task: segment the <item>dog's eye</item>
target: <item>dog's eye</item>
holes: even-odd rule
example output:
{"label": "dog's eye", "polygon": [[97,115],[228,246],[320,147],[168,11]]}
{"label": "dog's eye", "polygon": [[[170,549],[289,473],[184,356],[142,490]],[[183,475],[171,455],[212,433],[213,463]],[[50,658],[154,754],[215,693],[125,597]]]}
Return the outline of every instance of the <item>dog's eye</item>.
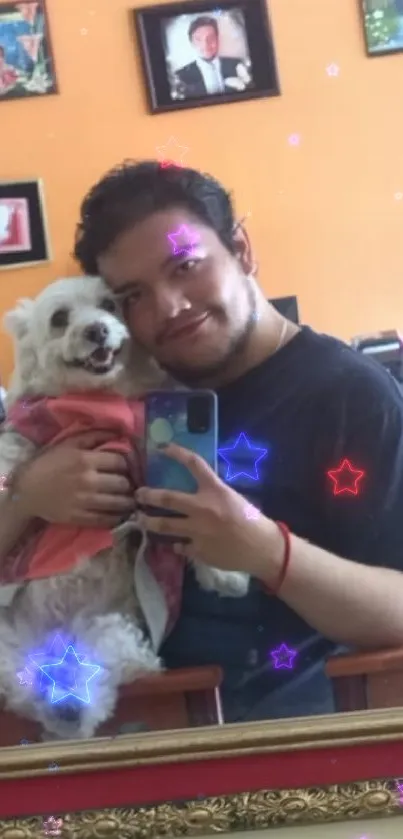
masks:
{"label": "dog's eye", "polygon": [[116,311],[116,305],[115,301],[111,298],[104,298],[100,303],[100,308],[104,309],[106,311],[111,313],[115,313]]}
{"label": "dog's eye", "polygon": [[50,323],[53,328],[63,328],[67,327],[69,318],[69,313],[68,309],[59,309],[54,312],[51,318]]}

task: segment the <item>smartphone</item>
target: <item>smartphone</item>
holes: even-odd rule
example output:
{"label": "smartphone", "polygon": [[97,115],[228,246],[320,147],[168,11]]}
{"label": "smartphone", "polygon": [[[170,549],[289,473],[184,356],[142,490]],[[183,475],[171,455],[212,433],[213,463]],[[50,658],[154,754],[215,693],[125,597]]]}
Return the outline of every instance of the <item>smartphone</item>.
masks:
{"label": "smartphone", "polygon": [[[208,390],[179,391],[151,391],[146,398],[146,486],[195,494],[197,490],[197,482],[190,472],[185,466],[174,459],[165,455],[163,450],[157,447],[162,444],[175,443],[196,453],[217,473],[218,419],[218,406],[216,393]],[[180,513],[147,507],[147,515],[161,515],[173,517],[182,517]],[[175,537],[157,537],[171,542]]]}

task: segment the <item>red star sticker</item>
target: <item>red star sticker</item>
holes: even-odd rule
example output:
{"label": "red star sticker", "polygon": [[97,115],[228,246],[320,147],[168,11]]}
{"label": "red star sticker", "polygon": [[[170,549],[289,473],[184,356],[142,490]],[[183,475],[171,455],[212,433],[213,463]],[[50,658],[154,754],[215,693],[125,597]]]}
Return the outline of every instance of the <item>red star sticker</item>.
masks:
{"label": "red star sticker", "polygon": [[334,495],[345,493],[356,495],[358,495],[358,483],[364,476],[366,472],[354,468],[348,459],[344,459],[338,469],[330,470],[326,473],[334,483]]}

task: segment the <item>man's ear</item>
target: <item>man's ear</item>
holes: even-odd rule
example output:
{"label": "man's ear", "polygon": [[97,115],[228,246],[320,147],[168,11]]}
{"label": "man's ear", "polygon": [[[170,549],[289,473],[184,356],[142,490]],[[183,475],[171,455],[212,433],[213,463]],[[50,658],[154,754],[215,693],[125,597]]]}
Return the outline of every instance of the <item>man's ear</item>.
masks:
{"label": "man's ear", "polygon": [[251,245],[247,232],[243,226],[240,223],[233,234],[233,242],[235,257],[242,267],[243,271],[247,275],[254,273],[255,262],[254,261]]}
{"label": "man's ear", "polygon": [[27,334],[31,315],[34,303],[33,299],[25,298],[18,301],[16,308],[6,313],[3,319],[3,326],[8,333],[18,340],[20,340]]}

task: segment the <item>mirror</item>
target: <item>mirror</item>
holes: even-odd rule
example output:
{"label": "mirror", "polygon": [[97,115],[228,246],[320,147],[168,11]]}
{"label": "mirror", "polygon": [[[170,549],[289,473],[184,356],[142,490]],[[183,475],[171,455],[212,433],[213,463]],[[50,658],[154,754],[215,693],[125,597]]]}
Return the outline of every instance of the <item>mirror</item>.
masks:
{"label": "mirror", "polygon": [[[44,189],[0,185],[0,265],[4,282],[0,303],[3,314],[14,310],[1,337],[1,378],[7,407],[0,443],[0,540],[5,539],[0,594],[0,745],[26,747],[41,740],[101,737],[192,727],[322,715],[348,711],[400,707],[403,703],[403,432],[400,246],[401,235],[400,126],[394,126],[399,56],[366,59],[357,2],[343,4],[347,37],[335,11],[324,18],[309,3],[297,22],[278,6],[274,23],[285,90],[279,98],[232,105],[258,120],[247,141],[235,136],[228,161],[212,147],[205,155],[197,129],[194,152],[186,158],[186,121],[170,145],[169,163],[122,168],[99,186],[100,204],[91,192],[82,210],[73,263],[65,264],[83,196],[114,160],[108,154],[81,178],[75,176],[75,153],[67,163],[74,207],[53,216],[56,194],[67,191],[59,170],[64,147],[38,158]],[[193,490],[160,447],[173,441],[194,449],[210,471],[193,462]],[[365,24],[376,40],[376,19],[403,20],[397,0],[365,0]],[[188,388],[211,392],[203,417],[185,415]],[[193,120],[222,119],[222,132],[234,135],[229,104],[208,112],[193,111]],[[140,396],[153,390],[164,393],[154,415],[145,413]],[[66,446],[66,439],[91,428],[98,434],[80,449]],[[22,103],[5,103],[9,147],[18,135],[11,108]],[[42,468],[40,450],[58,444],[59,459]],[[44,197],[55,242],[55,259],[50,263]],[[161,143],[156,134],[138,157],[154,156]],[[21,379],[11,381],[14,359],[9,333],[13,334]],[[238,208],[252,207],[244,221],[227,195],[230,187]],[[41,304],[15,306],[18,298],[36,298],[41,291]],[[70,277],[49,294],[42,291],[63,274]],[[142,470],[152,447],[155,470]],[[133,496],[145,479],[149,493]],[[71,295],[71,278],[79,276],[76,294]],[[215,458],[219,481],[211,483]]]}

